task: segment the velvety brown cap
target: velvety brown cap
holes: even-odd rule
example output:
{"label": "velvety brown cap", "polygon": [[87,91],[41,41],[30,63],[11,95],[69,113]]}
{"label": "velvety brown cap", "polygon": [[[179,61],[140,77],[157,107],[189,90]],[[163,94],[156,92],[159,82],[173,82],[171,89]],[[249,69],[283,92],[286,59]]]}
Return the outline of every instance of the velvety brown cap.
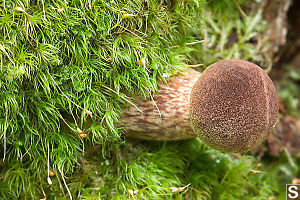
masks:
{"label": "velvety brown cap", "polygon": [[202,74],[194,86],[190,98],[189,116],[191,121],[192,126],[196,134],[203,141],[213,148],[227,152],[244,152],[258,145],[267,138],[272,129],[276,123],[278,115],[278,98],[275,87],[267,74],[258,66],[250,62],[239,60],[222,60],[209,66]]}

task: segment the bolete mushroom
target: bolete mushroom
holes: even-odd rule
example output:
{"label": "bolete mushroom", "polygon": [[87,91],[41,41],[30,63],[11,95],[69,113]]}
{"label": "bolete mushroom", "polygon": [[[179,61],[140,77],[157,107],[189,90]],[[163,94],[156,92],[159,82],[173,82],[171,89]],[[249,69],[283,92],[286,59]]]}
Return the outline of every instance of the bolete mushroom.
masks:
{"label": "bolete mushroom", "polygon": [[179,140],[191,138],[198,136],[201,140],[213,148],[227,152],[244,152],[258,145],[266,139],[276,123],[278,115],[278,99],[276,90],[270,78],[260,67],[253,63],[241,60],[222,60],[209,66],[202,74],[196,71],[191,69],[179,75],[170,78],[167,85],[160,85],[157,96],[155,96],[153,101],[138,100],[135,105],[144,111],[141,113],[132,107],[127,110],[121,119],[129,136],[132,137],[151,140]]}

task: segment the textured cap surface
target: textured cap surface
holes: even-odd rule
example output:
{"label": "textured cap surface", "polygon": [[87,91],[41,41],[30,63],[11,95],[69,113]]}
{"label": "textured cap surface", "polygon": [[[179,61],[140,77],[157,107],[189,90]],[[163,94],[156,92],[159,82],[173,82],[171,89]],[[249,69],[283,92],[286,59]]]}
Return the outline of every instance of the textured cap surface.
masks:
{"label": "textured cap surface", "polygon": [[203,142],[216,149],[227,152],[244,152],[258,145],[267,138],[270,132],[276,123],[278,115],[278,99],[276,90],[271,80],[265,72],[258,66],[250,62],[239,60],[222,60],[211,65],[204,71],[194,86],[190,98],[190,102],[189,115],[193,129]]}

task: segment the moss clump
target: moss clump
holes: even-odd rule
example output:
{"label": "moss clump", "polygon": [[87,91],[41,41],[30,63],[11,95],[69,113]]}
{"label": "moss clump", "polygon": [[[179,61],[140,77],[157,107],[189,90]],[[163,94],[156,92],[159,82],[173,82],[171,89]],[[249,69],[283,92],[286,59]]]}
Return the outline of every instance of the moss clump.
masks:
{"label": "moss clump", "polygon": [[[84,196],[91,191],[98,192],[97,188],[77,185],[72,175],[79,170],[83,170],[83,151],[92,148],[96,144],[101,144],[99,159],[106,163],[120,163],[119,157],[108,156],[124,142],[120,137],[123,132],[114,126],[118,121],[124,105],[130,101],[129,95],[138,94],[146,98],[151,98],[150,93],[157,90],[157,80],[164,80],[184,67],[183,63],[204,62],[209,64],[212,54],[209,50],[214,48],[198,42],[204,38],[202,33],[205,29],[214,31],[213,26],[205,28],[206,18],[210,12],[221,8],[217,1],[208,4],[202,0],[172,1],[127,0],[123,1],[87,0],[58,1],[0,0],[0,154],[3,160],[0,164],[0,198],[7,199],[21,198],[26,199],[34,199],[55,196],[69,199],[68,189],[73,197]],[[155,163],[152,172],[146,167],[162,144],[157,145],[153,150],[141,148],[134,154],[130,145],[124,144],[122,151],[127,153],[123,155],[123,168],[116,164],[104,168],[102,176],[108,177],[106,192],[100,193],[107,197],[129,197],[126,188],[138,189],[158,182],[160,174],[165,174],[160,186],[168,188],[171,184],[166,183],[172,179],[175,187],[183,186],[191,182],[188,177],[183,181],[175,176],[186,173],[181,165],[184,161],[180,153],[176,159],[171,146],[167,146],[163,156],[168,162],[167,166]],[[248,40],[239,41],[239,48],[251,49],[247,56],[259,54],[250,41],[251,37],[263,29],[255,29],[264,23],[257,21],[254,28],[247,32]],[[126,178],[119,179],[123,172],[128,173],[135,167],[125,168],[131,164],[129,158],[135,159],[133,155],[139,155],[136,162],[141,175],[140,179]],[[235,11],[225,14],[228,21],[232,15],[238,24],[246,24],[250,22],[242,18],[232,1],[226,0]],[[52,186],[47,181],[47,167],[57,175],[52,178]],[[214,21],[218,27],[225,24],[221,15],[216,15]],[[88,137],[82,139],[76,130],[78,126]],[[168,154],[180,163],[179,168],[167,158]],[[210,185],[203,185],[206,192],[206,197],[210,196]],[[214,172],[203,171],[208,177],[215,178]],[[217,33],[208,31],[210,41]],[[157,193],[167,192],[167,189],[156,188]],[[196,168],[194,177],[204,169]],[[154,198],[154,193],[149,192],[147,197]],[[234,54],[235,58],[243,55]],[[92,117],[85,110],[92,112]],[[215,54],[221,50],[216,48]],[[81,175],[81,179],[89,178]],[[141,154],[146,156],[143,160]],[[229,163],[235,162],[228,159]],[[171,152],[167,153],[169,147]]]}
{"label": "moss clump", "polygon": [[[276,189],[274,186],[273,178],[265,174],[255,174],[252,170],[262,170],[262,167],[256,167],[257,161],[250,156],[244,156],[238,159],[231,156],[209,148],[198,139],[187,140],[189,141],[163,143],[157,142],[149,142],[131,141],[119,149],[114,149],[106,159],[101,159],[100,146],[88,155],[83,161],[83,166],[81,170],[71,178],[69,186],[74,192],[74,196],[78,196],[83,199],[93,198],[110,199],[129,199],[133,197],[136,199],[230,199],[267,199],[276,193]],[[187,188],[181,188],[188,185]]]}

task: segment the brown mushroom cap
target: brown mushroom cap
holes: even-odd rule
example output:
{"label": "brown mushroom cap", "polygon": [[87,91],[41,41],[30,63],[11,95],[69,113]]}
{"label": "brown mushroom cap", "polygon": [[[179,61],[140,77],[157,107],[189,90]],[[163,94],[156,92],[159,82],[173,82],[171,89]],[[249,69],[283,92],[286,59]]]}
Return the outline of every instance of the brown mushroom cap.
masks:
{"label": "brown mushroom cap", "polygon": [[190,100],[189,116],[195,133],[201,140],[213,148],[227,152],[244,152],[258,145],[266,139],[277,121],[278,113],[278,98],[275,87],[267,74],[258,66],[250,62],[239,60],[222,60],[211,65],[204,71],[194,86],[191,93]]}

